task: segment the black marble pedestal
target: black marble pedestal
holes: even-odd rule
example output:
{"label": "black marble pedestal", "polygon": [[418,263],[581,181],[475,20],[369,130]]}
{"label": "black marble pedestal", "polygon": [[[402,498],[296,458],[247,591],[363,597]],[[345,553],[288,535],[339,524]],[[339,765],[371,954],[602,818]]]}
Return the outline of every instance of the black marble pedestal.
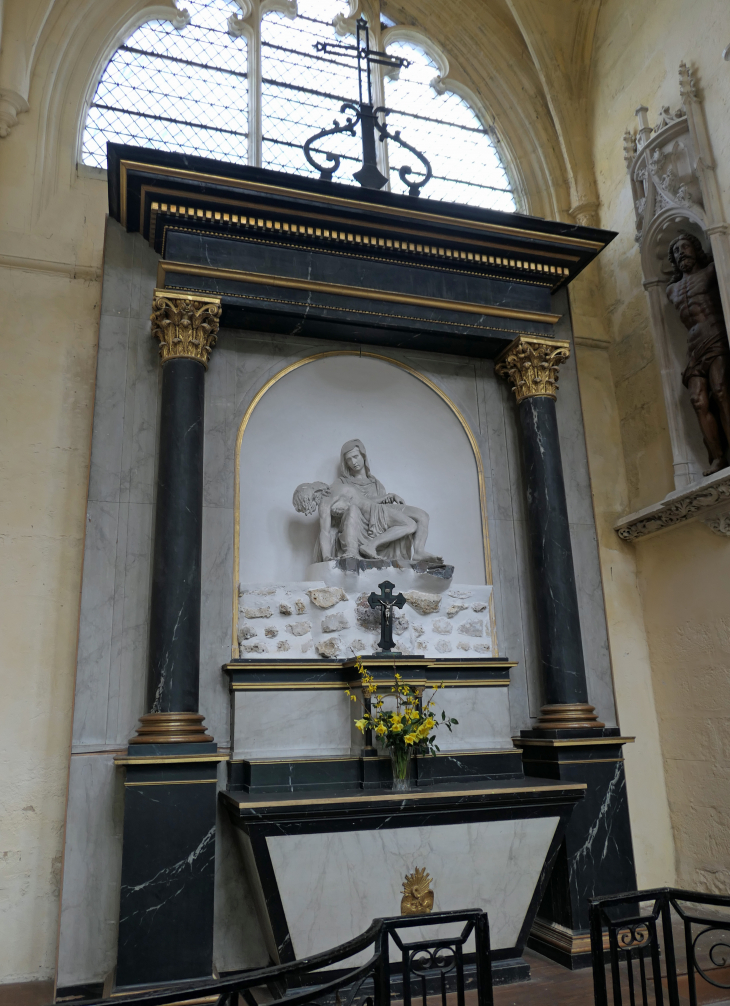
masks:
{"label": "black marble pedestal", "polygon": [[515,744],[522,748],[525,772],[531,776],[571,783],[587,783],[586,798],[578,804],[568,823],[552,874],[528,940],[528,946],[568,968],[577,969],[591,966],[588,899],[637,889],[622,746],[633,739],[620,736],[617,728],[605,728],[601,730],[524,731]]}
{"label": "black marble pedestal", "polygon": [[116,988],[210,977],[212,972],[217,763],[225,757],[217,755],[217,744],[195,744],[133,745],[127,758],[117,758],[117,764],[126,767],[124,828]]}

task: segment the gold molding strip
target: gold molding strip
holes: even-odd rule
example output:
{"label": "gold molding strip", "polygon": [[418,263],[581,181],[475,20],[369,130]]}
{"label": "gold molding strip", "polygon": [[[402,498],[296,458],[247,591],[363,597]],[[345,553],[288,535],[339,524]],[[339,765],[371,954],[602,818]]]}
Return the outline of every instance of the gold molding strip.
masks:
{"label": "gold molding strip", "polygon": [[[283,683],[231,683],[229,691],[304,690],[344,690],[353,687],[354,682],[344,683],[313,683],[285,682]],[[500,687],[509,686],[511,679],[497,679],[462,681],[446,681],[442,682],[428,681],[403,675],[402,679],[405,684],[426,688],[439,686],[445,688],[468,687]],[[378,679],[378,684],[391,684],[394,679]]]}
{"label": "gold molding strip", "polygon": [[372,214],[385,214],[452,227],[461,224],[486,233],[502,234],[599,251],[605,247],[605,242],[562,235],[547,235],[541,232],[467,219],[456,219],[429,212],[385,206],[342,196],[333,196],[239,179],[159,165],[152,165],[126,160],[120,160],[120,213],[122,225],[127,226],[127,174],[130,169],[137,169],[146,174],[155,174],[161,176],[215,184],[250,191],[290,197],[348,208],[361,208]]}
{"label": "gold molding strip", "polygon": [[[296,658],[266,660],[249,658],[246,664],[228,663],[222,666],[225,671],[234,672],[245,670],[263,670],[268,671],[273,668],[281,671],[321,670],[325,667],[336,670],[355,669],[355,659],[323,663],[322,659],[302,659],[301,661]],[[438,658],[421,658],[417,660],[419,670],[431,668],[439,669],[451,667],[464,668],[463,660],[442,660]],[[395,656],[387,661],[387,667],[413,666],[416,661],[412,657],[402,656]],[[518,661],[496,660],[483,660],[480,664],[488,663],[489,667],[497,669],[514,667],[518,665]],[[362,659],[366,661],[370,659],[368,655],[362,655]],[[383,663],[382,659],[378,657],[378,663]]]}
{"label": "gold molding strip", "polygon": [[561,315],[544,312],[537,312],[428,297],[362,287],[271,274],[197,265],[159,260],[158,266],[158,287],[164,287],[166,274],[182,273],[190,275],[233,280],[241,282],[341,296],[443,310],[554,325],[561,319]]}
{"label": "gold molding strip", "polygon": [[140,757],[131,756],[115,757],[114,763],[121,766],[132,765],[171,764],[183,764],[227,761],[228,754],[210,754],[201,756],[189,755],[180,755]]}
{"label": "gold molding strip", "polygon": [[210,784],[217,784],[217,777],[210,779],[176,780],[153,781],[139,782],[125,782],[124,787],[141,787],[152,786],[175,785]]}
{"label": "gold molding strip", "polygon": [[558,762],[548,762],[544,759],[532,758],[526,758],[523,756],[522,760],[524,764],[557,765],[597,764],[611,763],[612,764],[626,761],[623,757],[616,758],[588,759],[562,760]]}
{"label": "gold molding strip", "polygon": [[[361,803],[375,799],[383,802],[428,799],[444,795],[443,791],[428,791],[410,791],[406,793],[378,792],[376,797],[374,790],[367,794],[349,797],[328,797],[275,801],[267,804],[262,801],[240,802],[233,799],[226,793],[227,798],[240,809],[269,807],[273,808],[291,806],[310,805],[325,805],[345,803]],[[497,788],[462,790],[448,790],[449,798],[527,793],[553,792],[561,790],[582,791],[588,788],[586,783],[566,783],[506,788]]]}
{"label": "gold molding strip", "polygon": [[601,745],[620,745],[634,742],[636,737],[625,737],[604,738],[600,738],[592,739],[588,738],[572,739],[541,739],[513,737],[512,740],[516,748],[528,746],[559,747],[575,747]]}
{"label": "gold molding strip", "polygon": [[[417,257],[432,257],[447,266],[454,262],[520,270],[530,275],[535,282],[546,277],[553,280],[569,278],[570,272],[567,266],[558,266],[542,261],[525,259],[525,250],[510,249],[517,257],[504,253],[504,248],[489,254],[456,248],[440,241],[435,244],[425,243],[423,237],[414,241],[403,237],[397,238],[359,232],[357,225],[351,230],[297,223],[291,220],[268,219],[267,215],[250,217],[246,214],[236,214],[173,203],[152,201],[150,208],[149,243],[152,247],[157,237],[157,216],[162,214],[192,223],[217,224],[229,228],[268,233],[285,238],[295,235],[323,243],[330,242],[399,253]],[[231,237],[241,240],[234,232]],[[506,279],[498,274],[493,278]],[[570,256],[575,262],[577,257]],[[294,243],[291,247],[300,247]]]}
{"label": "gold molding strip", "polygon": [[[354,356],[380,360],[402,369],[423,383],[439,396],[452,411],[464,430],[473,452],[477,469],[482,530],[482,538],[486,585],[492,585],[492,574],[484,468],[479,446],[474,434],[462,413],[445,392],[428,377],[407,364],[389,356],[361,350],[337,350],[322,352],[296,361],[272,376],[253,397],[244,414],[237,433],[234,461],[234,535],[233,570],[232,657],[239,657],[239,648],[237,640],[240,561],[240,458],[243,436],[254,410],[268,390],[284,377],[301,367],[321,359],[339,356]],[[498,655],[496,623],[491,619],[493,654]]]}

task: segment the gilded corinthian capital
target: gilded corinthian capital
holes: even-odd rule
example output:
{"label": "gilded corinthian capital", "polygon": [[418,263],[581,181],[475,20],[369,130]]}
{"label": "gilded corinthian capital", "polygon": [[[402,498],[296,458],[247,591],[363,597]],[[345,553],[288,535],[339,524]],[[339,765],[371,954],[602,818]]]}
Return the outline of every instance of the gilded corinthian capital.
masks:
{"label": "gilded corinthian capital", "polygon": [[498,376],[503,377],[510,382],[518,403],[526,398],[540,396],[556,399],[558,372],[558,368],[570,355],[569,342],[530,336],[519,336],[495,360],[495,371]]}
{"label": "gilded corinthian capital", "polygon": [[221,312],[220,298],[199,296],[192,298],[188,295],[162,290],[155,290],[152,316],[152,336],[160,340],[159,352],[162,365],[172,359],[184,358],[196,360],[207,367],[212,349],[216,342]]}

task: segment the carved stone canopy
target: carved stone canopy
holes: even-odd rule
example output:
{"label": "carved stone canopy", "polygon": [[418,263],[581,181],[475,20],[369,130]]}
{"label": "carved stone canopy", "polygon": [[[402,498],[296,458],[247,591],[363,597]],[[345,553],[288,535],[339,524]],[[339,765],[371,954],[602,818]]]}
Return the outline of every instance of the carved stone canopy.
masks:
{"label": "carved stone canopy", "polygon": [[569,342],[526,336],[521,336],[516,339],[496,358],[495,371],[498,376],[503,377],[510,382],[518,403],[526,398],[540,396],[556,399],[558,375],[558,368],[570,355]]}
{"label": "carved stone canopy", "polygon": [[220,298],[201,296],[191,300],[190,296],[163,290],[155,290],[152,316],[152,335],[160,341],[159,353],[162,365],[173,359],[185,358],[195,360],[207,368],[211,352],[216,342],[221,312]]}

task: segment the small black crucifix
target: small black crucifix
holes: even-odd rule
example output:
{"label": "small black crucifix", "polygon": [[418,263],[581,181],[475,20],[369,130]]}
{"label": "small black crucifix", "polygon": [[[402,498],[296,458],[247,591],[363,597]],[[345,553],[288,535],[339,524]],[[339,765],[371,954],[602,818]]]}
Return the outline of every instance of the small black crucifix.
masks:
{"label": "small black crucifix", "polygon": [[423,164],[424,178],[414,179],[407,177],[414,173],[409,165],[403,165],[399,170],[399,177],[409,188],[410,196],[419,196],[421,188],[432,178],[431,165],[425,156],[401,138],[400,130],[390,133],[386,124],[380,122],[378,115],[387,115],[389,111],[385,106],[373,107],[371,65],[376,64],[399,70],[410,65],[409,60],[370,48],[368,24],[363,16],[356,21],[357,31],[356,45],[331,42],[316,42],[315,51],[337,55],[347,55],[354,53],[357,59],[358,71],[359,103],[344,102],[339,110],[343,113],[348,110],[355,113],[355,119],[348,117],[343,126],[335,119],[333,128],[320,130],[303,144],[304,157],[320,174],[320,178],[330,181],[341,165],[341,156],[318,148],[316,152],[324,154],[329,165],[319,164],[312,155],[312,144],[324,137],[341,133],[356,136],[356,126],[360,123],[363,165],[353,176],[361,186],[381,190],[388,180],[377,167],[375,140],[376,130],[382,143],[389,138],[413,153]]}
{"label": "small black crucifix", "polygon": [[381,591],[380,596],[374,592],[369,595],[368,602],[371,608],[381,607],[381,637],[379,643],[380,651],[391,652],[395,646],[393,635],[393,607],[403,608],[407,601],[401,592],[394,598],[392,593],[395,585],[387,580],[378,585]]}

